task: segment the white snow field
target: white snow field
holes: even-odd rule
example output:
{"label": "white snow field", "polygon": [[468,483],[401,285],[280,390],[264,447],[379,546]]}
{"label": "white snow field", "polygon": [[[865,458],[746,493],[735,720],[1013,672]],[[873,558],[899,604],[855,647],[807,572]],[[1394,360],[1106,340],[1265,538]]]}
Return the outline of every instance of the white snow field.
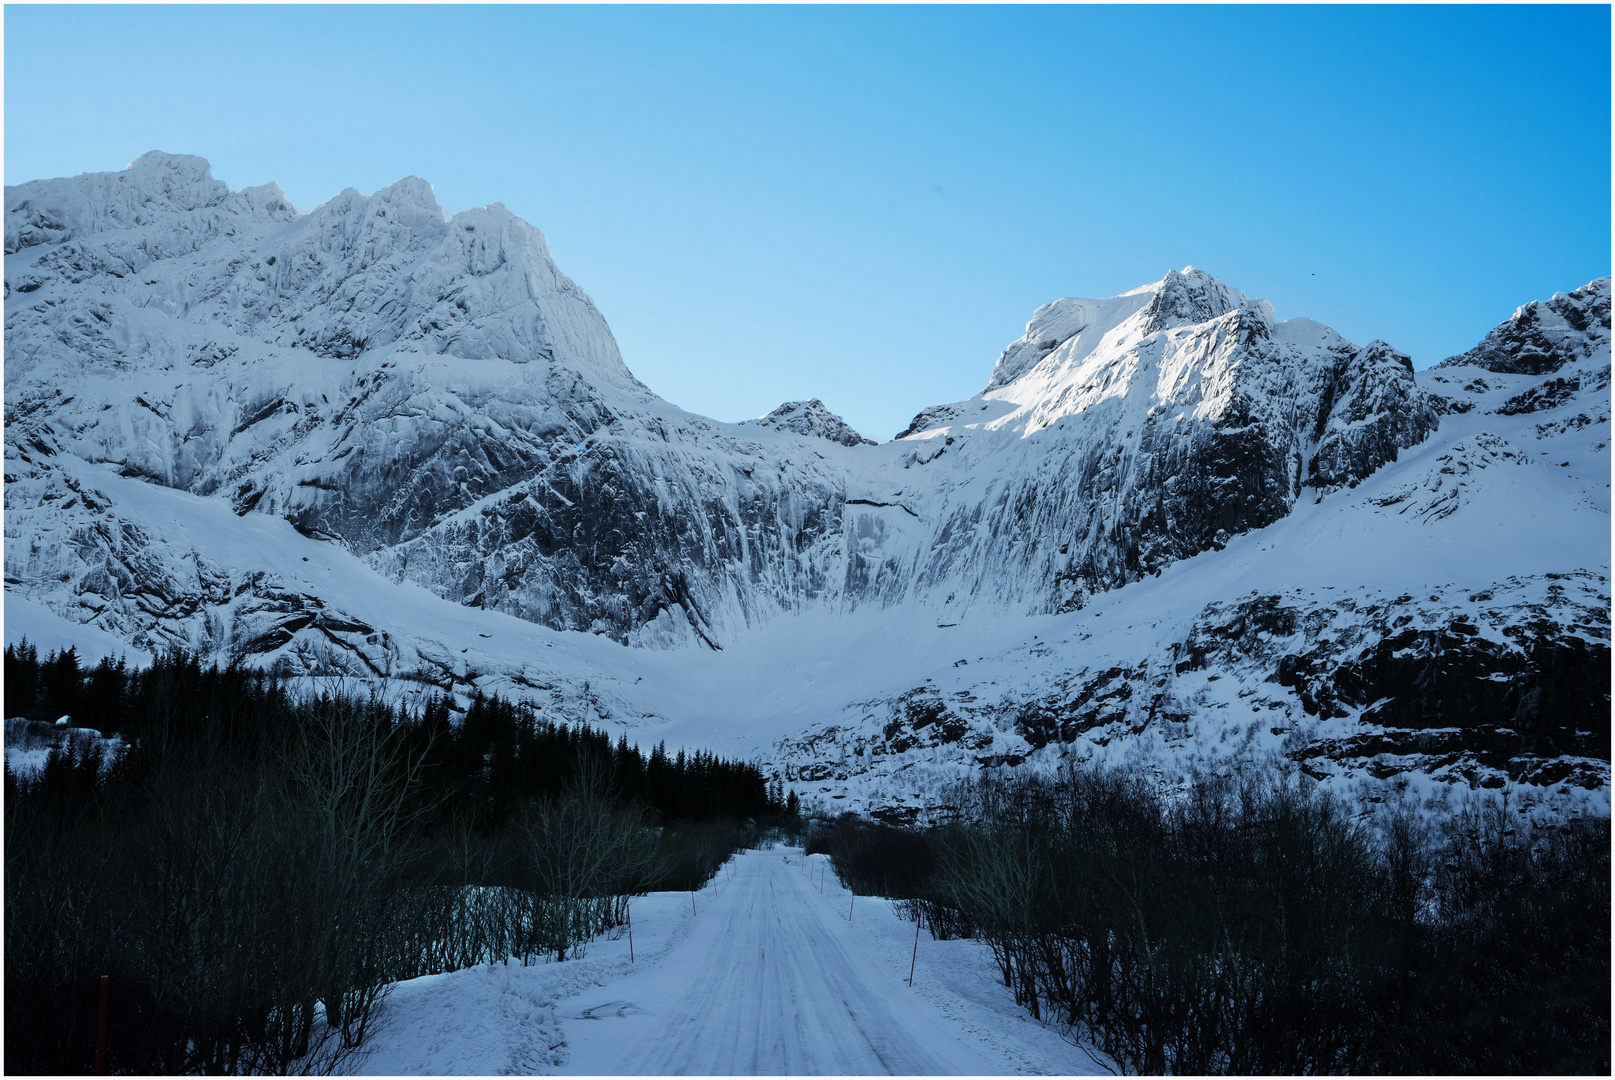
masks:
{"label": "white snow field", "polygon": [[824,867],[824,857],[804,858],[799,848],[742,852],[700,893],[657,893],[634,901],[634,960],[630,963],[627,938],[591,942],[584,957],[557,964],[482,967],[398,983],[388,998],[363,1071],[368,1074],[767,1075],[913,1075],[1100,1074],[1106,1071],[1089,1051],[1030,1019],[999,982],[988,951],[976,941],[935,941],[920,933],[912,990],[907,981],[915,940],[914,925],[898,917],[885,899],[851,896]]}

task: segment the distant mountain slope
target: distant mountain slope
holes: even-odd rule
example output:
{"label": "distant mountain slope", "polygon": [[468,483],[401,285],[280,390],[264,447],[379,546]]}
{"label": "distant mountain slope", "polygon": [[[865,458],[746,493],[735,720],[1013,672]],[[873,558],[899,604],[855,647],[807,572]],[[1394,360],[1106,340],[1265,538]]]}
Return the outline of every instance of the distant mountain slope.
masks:
{"label": "distant mountain slope", "polygon": [[[1062,299],[1040,308],[976,397],[923,410],[893,442],[873,445],[813,398],[743,424],[719,423],[673,407],[633,378],[595,304],[555,267],[541,233],[496,205],[446,217],[418,178],[297,212],[273,184],[231,193],[199,158],[150,153],[125,170],[6,188],[6,580],[33,620],[154,651],[177,645],[295,672],[402,677],[421,687],[523,693],[564,714],[747,744],[805,783],[872,794],[895,767],[950,769],[1148,742],[1153,731],[1194,732],[1212,758],[1228,740],[1200,722],[1223,689],[1255,741],[1307,761],[1397,757],[1382,770],[1531,782],[1559,771],[1526,760],[1587,759],[1554,782],[1607,784],[1607,746],[1590,729],[1598,664],[1607,664],[1609,374],[1609,279],[1522,308],[1475,349],[1421,376],[1387,343],[1356,345],[1309,319],[1276,322],[1271,308],[1190,267],[1113,299]],[[1248,607],[1287,641],[1232,653],[1203,644]],[[1481,735],[1451,720],[1490,683],[1514,705]],[[915,637],[902,660],[877,666],[863,629]],[[1170,580],[1198,605],[1165,619],[1144,603]],[[1439,674],[1451,654],[1467,676],[1411,673],[1403,657],[1427,655]],[[1096,637],[1100,607],[1143,621]],[[783,673],[764,687],[723,651]],[[1543,735],[1530,717],[1568,711],[1570,728]],[[969,666],[936,668],[953,639]],[[1380,702],[1414,696],[1418,721]]]}

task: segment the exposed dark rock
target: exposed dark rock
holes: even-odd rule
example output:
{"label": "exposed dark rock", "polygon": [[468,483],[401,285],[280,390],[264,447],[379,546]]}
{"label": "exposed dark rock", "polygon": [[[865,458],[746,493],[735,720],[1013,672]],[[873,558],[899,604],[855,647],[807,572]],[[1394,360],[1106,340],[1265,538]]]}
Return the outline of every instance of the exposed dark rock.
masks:
{"label": "exposed dark rock", "polygon": [[1464,353],[1441,362],[1438,367],[1470,365],[1501,373],[1540,375],[1555,372],[1567,362],[1589,356],[1599,344],[1608,347],[1610,324],[1610,278],[1601,278],[1573,291],[1523,305],[1508,321],[1493,329],[1479,345]]}
{"label": "exposed dark rock", "polygon": [[1335,374],[1326,412],[1320,411],[1316,431],[1318,446],[1309,465],[1308,483],[1318,487],[1353,486],[1388,463],[1396,461],[1399,451],[1423,442],[1436,428],[1439,420],[1427,396],[1416,387],[1411,359],[1378,340],[1365,347]]}
{"label": "exposed dark rock", "polygon": [[1580,379],[1553,378],[1511,398],[1496,411],[1503,415],[1515,415],[1545,410],[1556,407],[1566,402],[1581,389]]}
{"label": "exposed dark rock", "polygon": [[[1345,770],[1380,780],[1416,772],[1477,787],[1512,782],[1600,787],[1608,784],[1610,763],[1610,654],[1606,583],[1589,574],[1504,582],[1494,589],[1390,597],[1341,594],[1335,602],[1267,594],[1206,606],[1184,640],[1133,664],[1074,669],[1034,696],[989,693],[986,685],[945,695],[929,684],[882,701],[865,703],[866,727],[833,726],[784,743],[785,758],[813,754],[855,761],[854,773],[886,774],[888,760],[936,743],[919,735],[948,717],[984,748],[969,759],[977,766],[1063,759],[1153,732],[1168,745],[1199,745],[1230,721],[1250,739],[1257,729],[1274,741],[1267,743],[1319,780]],[[1220,701],[1200,691],[1221,684],[1237,688],[1237,697]],[[1238,757],[1240,744],[1210,743]],[[1533,600],[1546,580],[1547,601]]]}
{"label": "exposed dark rock", "polygon": [[895,435],[893,439],[904,439],[912,435],[946,425],[959,417],[962,413],[962,406],[955,404],[932,406],[919,412],[909,424],[909,425]]}

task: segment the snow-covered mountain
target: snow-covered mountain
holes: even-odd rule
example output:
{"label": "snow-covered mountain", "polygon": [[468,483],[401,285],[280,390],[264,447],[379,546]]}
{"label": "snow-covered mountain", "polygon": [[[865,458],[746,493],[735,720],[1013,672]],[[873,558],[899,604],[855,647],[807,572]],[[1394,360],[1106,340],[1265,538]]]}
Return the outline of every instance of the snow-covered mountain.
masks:
{"label": "snow-covered mountain", "polygon": [[[1609,553],[1610,415],[1609,278],[1519,309],[1478,347],[1415,377],[1387,346],[1369,345],[1357,384],[1320,409],[1305,495],[1280,520],[1166,568],[1157,578],[1119,588],[1009,648],[975,650],[962,640],[959,659],[898,690],[856,701],[782,745],[785,774],[835,794],[853,785],[866,803],[902,813],[930,802],[936,777],[982,764],[1121,759],[1158,768],[1218,767],[1247,754],[1281,753],[1315,776],[1393,793],[1412,783],[1430,798],[1460,787],[1513,785],[1555,803],[1608,805],[1610,746]],[[1323,328],[1297,320],[1283,326],[1313,342],[1333,338]],[[1004,354],[1012,371],[1029,335]]]}
{"label": "snow-covered mountain", "polygon": [[301,673],[387,674],[409,685],[522,693],[560,714],[761,752],[798,783],[896,808],[924,800],[900,774],[1097,752],[1216,757],[1239,746],[1279,748],[1321,775],[1373,772],[1608,788],[1609,280],[1523,308],[1474,350],[1420,376],[1389,344],[1355,345],[1308,319],[1276,322],[1271,307],[1191,268],[1109,300],[1063,299],[1040,308],[975,398],[923,410],[892,442],[875,445],[814,399],[735,425],[680,411],[633,378],[595,305],[554,266],[542,234],[497,205],[446,217],[418,178],[297,213],[274,184],[231,193],[198,158],[150,153],[123,171],[6,188],[6,632],[125,642],[146,653],[177,644]]}
{"label": "snow-covered mountain", "polygon": [[876,445],[875,441],[862,436],[848,425],[843,419],[826,408],[821,401],[815,398],[802,401],[783,403],[762,417],[744,423],[752,423],[778,430],[792,431],[798,434],[816,436],[846,446]]}

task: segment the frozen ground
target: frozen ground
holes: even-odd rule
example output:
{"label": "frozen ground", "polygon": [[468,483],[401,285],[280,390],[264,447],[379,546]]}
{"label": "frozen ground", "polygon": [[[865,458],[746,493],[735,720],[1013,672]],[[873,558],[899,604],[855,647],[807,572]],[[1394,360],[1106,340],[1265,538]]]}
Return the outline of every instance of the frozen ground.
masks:
{"label": "frozen ground", "polygon": [[694,898],[682,892],[643,897],[634,904],[634,960],[630,963],[627,937],[591,943],[584,958],[558,964],[484,967],[400,983],[389,998],[364,1071],[370,1074],[972,1074],[1096,1074],[1104,1071],[1086,1051],[1026,1017],[999,982],[989,954],[975,941],[938,942],[921,933],[913,989],[906,985],[915,932],[883,899],[854,898],[824,869],[822,856],[805,860],[798,848],[743,852]]}

